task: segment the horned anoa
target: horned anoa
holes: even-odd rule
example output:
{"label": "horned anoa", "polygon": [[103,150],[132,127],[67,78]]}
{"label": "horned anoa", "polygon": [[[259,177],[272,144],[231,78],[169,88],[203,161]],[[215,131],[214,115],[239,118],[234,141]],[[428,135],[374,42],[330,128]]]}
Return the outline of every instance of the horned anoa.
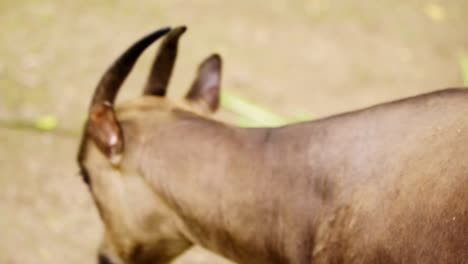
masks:
{"label": "horned anoa", "polygon": [[[175,102],[165,96],[177,52],[178,39],[185,32],[185,27],[159,29],[136,42],[113,63],[99,82],[90,106],[78,157],[81,172],[88,185],[105,227],[104,239],[99,252],[99,263],[128,264],[167,263],[194,245],[200,245],[238,263],[302,263],[306,264],[341,263],[468,263],[468,89],[447,89],[313,121],[272,128],[240,128],[208,117],[218,107],[221,76],[221,59],[219,55],[211,55],[201,63],[194,81],[185,99]],[[154,41],[163,36],[164,40],[159,49],[142,96],[118,105],[113,104],[119,88],[142,51]]]}

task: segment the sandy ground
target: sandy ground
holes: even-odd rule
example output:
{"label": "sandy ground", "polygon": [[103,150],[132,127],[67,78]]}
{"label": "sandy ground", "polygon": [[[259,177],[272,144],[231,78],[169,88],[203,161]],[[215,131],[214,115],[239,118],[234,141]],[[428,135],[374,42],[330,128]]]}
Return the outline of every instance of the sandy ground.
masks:
{"label": "sandy ground", "polygon": [[[75,161],[78,139],[74,133],[79,131],[91,94],[98,79],[110,62],[132,42],[144,34],[160,26],[187,24],[189,28],[181,43],[179,58],[169,96],[181,96],[191,82],[197,63],[211,52],[221,52],[225,62],[223,86],[285,116],[292,116],[305,111],[315,118],[371,105],[376,103],[451,86],[461,86],[462,82],[458,62],[460,51],[468,49],[468,2],[463,0],[441,1],[344,1],[318,0],[314,1],[292,0],[252,1],[248,0],[228,1],[203,0],[197,1],[168,0],[162,1],[100,1],[0,0],[0,116],[1,120],[30,119],[50,113],[58,117],[62,128],[70,130],[73,134],[43,133],[24,129],[0,128],[0,256],[0,264],[64,263],[94,263],[96,249],[100,239],[102,227],[86,187],[78,176]],[[139,93],[155,51],[153,47],[143,56],[124,88],[119,99],[135,96]],[[176,263],[227,263],[198,248],[181,257]]]}

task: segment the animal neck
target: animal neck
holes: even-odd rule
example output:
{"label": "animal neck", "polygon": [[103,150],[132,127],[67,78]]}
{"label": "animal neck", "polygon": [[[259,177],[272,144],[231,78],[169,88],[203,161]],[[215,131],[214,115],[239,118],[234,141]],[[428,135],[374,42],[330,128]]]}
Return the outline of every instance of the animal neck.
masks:
{"label": "animal neck", "polygon": [[[304,241],[304,236],[312,239],[311,228],[316,218],[313,210],[319,203],[318,198],[311,189],[314,182],[309,169],[307,151],[309,138],[306,133],[296,133],[294,128],[289,132],[283,128],[239,128],[205,120],[193,120],[179,125],[179,129],[170,128],[172,138],[160,142],[146,154],[142,155],[144,173],[156,190],[174,211],[186,231],[186,235],[195,242],[229,257],[247,263],[254,255],[268,263],[283,256],[271,256],[272,252],[286,252],[293,256],[299,249],[295,241]],[[251,249],[249,252],[236,252],[235,248]],[[294,230],[282,230],[287,226],[296,226]],[[265,246],[266,241],[275,242]]]}

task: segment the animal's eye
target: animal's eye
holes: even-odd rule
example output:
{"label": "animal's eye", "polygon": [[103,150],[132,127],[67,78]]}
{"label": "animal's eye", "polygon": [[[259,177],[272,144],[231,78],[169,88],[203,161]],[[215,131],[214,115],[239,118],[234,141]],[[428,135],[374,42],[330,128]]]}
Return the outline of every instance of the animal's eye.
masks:
{"label": "animal's eye", "polygon": [[99,254],[98,259],[98,264],[112,264],[112,262],[104,255],[103,254]]}
{"label": "animal's eye", "polygon": [[80,170],[79,173],[83,179],[83,180],[86,184],[90,185],[90,179],[89,174],[87,170],[87,169],[82,166],[80,166]]}

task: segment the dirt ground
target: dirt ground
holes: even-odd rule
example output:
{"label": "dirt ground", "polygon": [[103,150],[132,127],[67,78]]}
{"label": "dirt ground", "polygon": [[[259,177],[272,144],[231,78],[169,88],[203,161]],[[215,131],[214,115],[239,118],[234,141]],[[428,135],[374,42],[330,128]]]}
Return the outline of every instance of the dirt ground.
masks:
{"label": "dirt ground", "polygon": [[[94,263],[96,249],[100,239],[102,227],[86,187],[78,176],[75,161],[79,129],[96,82],[111,61],[131,43],[144,34],[163,25],[188,25],[189,29],[181,41],[179,60],[171,84],[170,96],[181,96],[188,87],[199,61],[212,52],[219,52],[225,60],[223,87],[252,100],[282,115],[293,116],[299,112],[306,112],[316,118],[419,93],[462,84],[458,61],[459,54],[468,48],[468,1],[461,0],[441,1],[362,0],[358,1],[318,0],[224,1],[206,0],[194,1],[170,0],[158,1],[142,0],[138,1],[0,0],[0,120],[27,120],[51,114],[59,119],[60,127],[72,133],[42,132],[0,125],[0,263],[9,264],[62,263]],[[139,94],[154,53],[154,46],[141,59],[124,87],[119,100]],[[197,247],[177,260],[178,264],[213,263],[228,263]]]}

